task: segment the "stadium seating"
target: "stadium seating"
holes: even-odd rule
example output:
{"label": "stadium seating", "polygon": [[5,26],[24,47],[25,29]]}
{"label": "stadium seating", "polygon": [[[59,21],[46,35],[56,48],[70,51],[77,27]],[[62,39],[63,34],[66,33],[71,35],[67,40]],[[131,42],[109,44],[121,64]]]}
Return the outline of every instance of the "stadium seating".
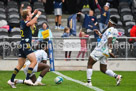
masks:
{"label": "stadium seating", "polygon": [[7,17],[9,25],[12,27],[19,27],[20,25],[20,17],[19,13],[18,6],[17,2],[13,1],[9,1],[11,2],[8,2],[7,10],[8,12],[7,13],[8,17]]}
{"label": "stadium seating", "polygon": [[45,11],[44,6],[42,2],[34,2],[33,9],[37,9],[44,13],[45,13]]}
{"label": "stadium seating", "polygon": [[20,5],[24,4],[24,8],[22,9],[27,8],[27,6],[30,6],[30,2],[28,1],[23,1],[23,3],[22,1]]}
{"label": "stadium seating", "polygon": [[8,36],[8,30],[6,29],[0,29],[0,38],[3,36]]}

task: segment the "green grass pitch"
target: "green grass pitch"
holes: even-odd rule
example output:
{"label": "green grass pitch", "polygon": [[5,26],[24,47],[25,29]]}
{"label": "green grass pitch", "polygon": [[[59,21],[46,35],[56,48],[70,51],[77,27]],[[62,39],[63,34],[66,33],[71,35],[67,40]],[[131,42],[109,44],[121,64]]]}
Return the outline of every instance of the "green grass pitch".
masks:
{"label": "green grass pitch", "polygon": [[[64,79],[64,81],[63,83],[58,85],[54,83],[54,79],[57,75],[51,72],[50,72],[43,78],[42,82],[46,84],[46,86],[28,86],[24,84],[16,84],[17,88],[15,89],[10,88],[7,82],[11,76],[12,72],[13,71],[0,71],[0,91],[94,91],[89,88],[81,85],[77,83]],[[92,80],[92,84],[97,87],[104,90],[105,91],[136,91],[136,72],[125,72],[127,71],[121,72],[123,71],[119,72],[119,71],[115,73],[117,73],[123,75],[123,80],[122,78],[121,84],[120,86],[116,86],[116,82],[114,78],[108,76],[98,71],[94,71],[93,73]],[[84,71],[60,71],[61,73],[74,79],[81,80],[79,81],[86,82],[86,72]],[[17,75],[16,79],[24,79],[25,77],[24,73],[22,71]],[[39,74],[40,73],[35,74],[38,76]]]}

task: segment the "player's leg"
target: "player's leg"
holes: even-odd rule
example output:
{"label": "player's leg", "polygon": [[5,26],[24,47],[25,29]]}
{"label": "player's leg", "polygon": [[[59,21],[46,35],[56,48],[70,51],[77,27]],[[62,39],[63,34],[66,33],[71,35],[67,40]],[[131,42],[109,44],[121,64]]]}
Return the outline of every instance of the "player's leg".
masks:
{"label": "player's leg", "polygon": [[65,61],[67,61],[67,55],[68,51],[65,51],[65,59],[66,57]]}
{"label": "player's leg", "polygon": [[71,55],[72,51],[69,51],[69,56],[67,57],[71,58]]}
{"label": "player's leg", "polygon": [[34,84],[36,81],[36,75],[34,73],[30,78]]}
{"label": "player's leg", "polygon": [[89,84],[90,87],[92,85],[91,81],[91,77],[93,72],[92,66],[93,68],[93,65],[97,62],[95,61],[94,60],[90,55],[87,66],[87,81]]}
{"label": "player's leg", "polygon": [[61,20],[62,16],[60,15],[58,16],[58,20],[59,28],[61,25]]}
{"label": "player's leg", "polygon": [[[17,84],[24,84],[24,80],[20,79],[15,79],[14,83]],[[36,79],[36,77],[34,73],[30,78],[33,83],[35,83]]]}
{"label": "player's leg", "polygon": [[[86,52],[84,50],[82,53],[82,58],[84,58]],[[84,59],[81,60],[84,61]]]}
{"label": "player's leg", "polygon": [[58,16],[56,14],[55,19],[55,29],[58,29]]}
{"label": "player's leg", "polygon": [[[80,56],[82,52],[80,50],[77,56],[78,59],[79,57]],[[76,59],[77,61],[79,60],[77,59]]]}
{"label": "player's leg", "polygon": [[103,71],[103,73],[115,78],[116,78],[117,81],[117,85],[119,85],[122,77],[121,75],[118,75],[111,70],[109,69],[107,69],[107,64],[100,64],[100,69],[102,73]]}
{"label": "player's leg", "polygon": [[18,60],[18,64],[14,70],[10,80],[9,79],[8,83],[12,88],[16,88],[15,85],[14,80],[16,76],[19,71],[23,66],[26,60],[26,58],[19,58]]}
{"label": "player's leg", "polygon": [[68,51],[68,59],[70,62],[71,54],[72,51]]}
{"label": "player's leg", "polygon": [[25,83],[29,85],[33,85],[32,81],[30,80],[30,76],[33,70],[33,69],[37,63],[35,53],[34,52],[29,54],[28,53],[27,57],[31,63],[29,66],[26,78],[24,82]]}
{"label": "player's leg", "polygon": [[101,23],[99,23],[99,28],[101,33],[103,30],[103,24]]}
{"label": "player's leg", "polygon": [[39,63],[38,66],[38,71],[36,72],[41,72],[35,83],[35,85],[46,85],[42,83],[41,82],[43,78],[46,74],[48,71],[49,73],[50,66],[44,63]]}

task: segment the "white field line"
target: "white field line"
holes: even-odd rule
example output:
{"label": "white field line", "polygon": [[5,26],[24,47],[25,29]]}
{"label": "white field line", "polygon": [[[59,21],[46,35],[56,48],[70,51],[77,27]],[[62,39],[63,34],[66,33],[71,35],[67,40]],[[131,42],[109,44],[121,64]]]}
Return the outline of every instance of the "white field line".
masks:
{"label": "white field line", "polygon": [[97,87],[93,86],[90,87],[85,85],[85,83],[80,81],[67,76],[62,74],[62,73],[55,71],[52,72],[68,80],[72,81],[76,83],[78,83],[82,85],[92,89],[96,91],[105,91]]}

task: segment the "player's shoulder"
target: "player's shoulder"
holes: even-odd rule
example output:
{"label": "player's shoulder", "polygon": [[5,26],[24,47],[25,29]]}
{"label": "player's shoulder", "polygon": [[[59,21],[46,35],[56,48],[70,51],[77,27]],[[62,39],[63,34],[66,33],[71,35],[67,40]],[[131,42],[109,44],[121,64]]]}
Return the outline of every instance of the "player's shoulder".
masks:
{"label": "player's shoulder", "polygon": [[115,28],[113,27],[111,27],[107,29],[109,32],[117,32],[119,31]]}

